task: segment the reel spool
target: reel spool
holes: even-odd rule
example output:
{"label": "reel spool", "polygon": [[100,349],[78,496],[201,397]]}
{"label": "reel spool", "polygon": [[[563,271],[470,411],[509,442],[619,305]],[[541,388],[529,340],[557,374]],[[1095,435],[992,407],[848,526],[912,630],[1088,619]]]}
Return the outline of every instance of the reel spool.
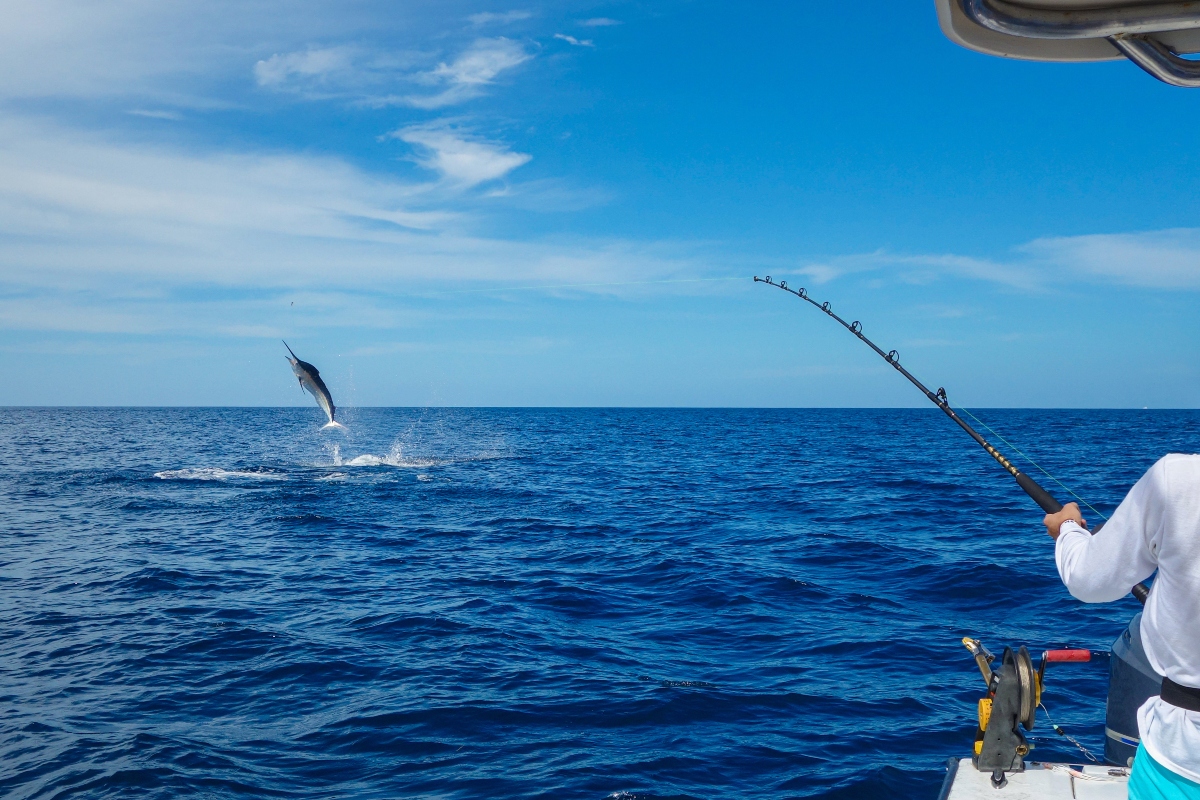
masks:
{"label": "reel spool", "polygon": [[1015,663],[1019,691],[1018,706],[1019,710],[1017,720],[1026,731],[1033,731],[1037,708],[1040,702],[1042,686],[1041,680],[1042,676],[1034,670],[1030,654],[1025,646],[1021,646],[1016,652]]}

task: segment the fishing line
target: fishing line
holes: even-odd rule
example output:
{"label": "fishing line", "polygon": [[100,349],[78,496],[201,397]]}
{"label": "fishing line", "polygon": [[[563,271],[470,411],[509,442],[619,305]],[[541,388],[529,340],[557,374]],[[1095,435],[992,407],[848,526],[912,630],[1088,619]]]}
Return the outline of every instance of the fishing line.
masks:
{"label": "fishing line", "polygon": [[1039,707],[1043,710],[1047,720],[1053,730],[1059,735],[1064,737],[1077,747],[1088,759],[1095,763],[1100,763],[1096,756],[1092,754],[1089,750],[1076,739],[1070,735],[1062,728],[1053,721],[1045,704],[1039,703]]}
{"label": "fishing line", "polygon": [[997,439],[1006,445],[1056,483],[1065,491],[1107,522],[1108,517],[1099,511],[1031,458],[985,423],[980,420],[967,409],[959,406],[958,410],[965,414],[990,433]]}

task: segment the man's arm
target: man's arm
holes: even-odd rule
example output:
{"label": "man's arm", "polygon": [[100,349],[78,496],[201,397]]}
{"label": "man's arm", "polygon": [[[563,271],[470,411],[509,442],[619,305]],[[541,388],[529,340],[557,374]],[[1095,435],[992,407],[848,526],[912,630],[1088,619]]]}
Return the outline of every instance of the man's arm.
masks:
{"label": "man's arm", "polygon": [[1161,460],[1145,474],[1131,490],[1108,522],[1094,535],[1090,534],[1076,504],[1068,504],[1059,514],[1047,515],[1044,521],[1048,532],[1056,542],[1056,561],[1060,576],[1072,595],[1083,602],[1109,602],[1123,597],[1136,584],[1148,578],[1157,566],[1157,557],[1148,544],[1161,524],[1166,501],[1165,466]]}

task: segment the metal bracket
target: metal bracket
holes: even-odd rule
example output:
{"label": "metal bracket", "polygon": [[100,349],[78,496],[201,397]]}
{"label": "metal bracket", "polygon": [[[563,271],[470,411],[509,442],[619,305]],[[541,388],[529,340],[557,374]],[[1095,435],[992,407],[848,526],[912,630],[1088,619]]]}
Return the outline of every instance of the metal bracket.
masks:
{"label": "metal bracket", "polygon": [[1170,85],[1187,88],[1200,88],[1200,62],[1183,58],[1174,52],[1165,44],[1149,36],[1130,34],[1108,36],[1108,41],[1130,60],[1150,75]]}

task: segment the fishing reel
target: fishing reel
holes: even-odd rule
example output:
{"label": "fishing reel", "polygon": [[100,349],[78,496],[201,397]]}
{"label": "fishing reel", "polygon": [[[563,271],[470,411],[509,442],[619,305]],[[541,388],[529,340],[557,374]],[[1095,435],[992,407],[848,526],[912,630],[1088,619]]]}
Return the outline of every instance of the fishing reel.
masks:
{"label": "fishing reel", "polygon": [[996,657],[976,639],[965,637],[961,641],[974,658],[987,687],[987,694],[978,701],[978,724],[974,745],[973,765],[981,772],[991,772],[991,784],[998,789],[1007,785],[1006,772],[1024,772],[1024,758],[1034,746],[1026,740],[1021,730],[1033,731],[1036,711],[1041,702],[1046,666],[1052,662],[1076,662],[1090,660],[1090,652],[1086,650],[1046,650],[1036,671],[1026,646],[1021,646],[1015,651],[1008,647],[1004,647],[998,671],[991,667]]}

